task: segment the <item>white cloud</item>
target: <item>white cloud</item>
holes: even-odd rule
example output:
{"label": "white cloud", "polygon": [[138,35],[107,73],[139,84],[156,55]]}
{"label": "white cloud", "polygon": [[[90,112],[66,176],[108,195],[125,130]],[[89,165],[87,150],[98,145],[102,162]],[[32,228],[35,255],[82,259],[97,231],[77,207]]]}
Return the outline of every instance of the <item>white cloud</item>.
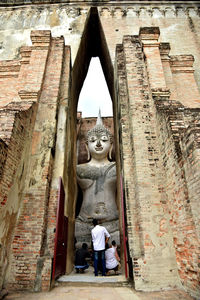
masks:
{"label": "white cloud", "polygon": [[100,107],[102,116],[112,116],[113,114],[112,107],[112,103],[111,99],[105,79],[100,62],[99,57],[96,58],[92,58],[90,64],[89,69],[80,94],[79,98],[78,107],[78,111],[81,111],[83,117],[97,117],[99,109]]}

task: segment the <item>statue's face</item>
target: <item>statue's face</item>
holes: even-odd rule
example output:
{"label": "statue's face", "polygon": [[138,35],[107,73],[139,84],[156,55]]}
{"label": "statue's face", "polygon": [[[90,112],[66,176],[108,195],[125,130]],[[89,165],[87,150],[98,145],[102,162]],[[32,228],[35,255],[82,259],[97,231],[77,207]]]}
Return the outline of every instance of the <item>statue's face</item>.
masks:
{"label": "statue's face", "polygon": [[107,157],[108,154],[111,147],[111,143],[110,139],[106,134],[102,133],[93,133],[88,139],[88,148],[90,153],[92,157],[99,158],[103,158]]}

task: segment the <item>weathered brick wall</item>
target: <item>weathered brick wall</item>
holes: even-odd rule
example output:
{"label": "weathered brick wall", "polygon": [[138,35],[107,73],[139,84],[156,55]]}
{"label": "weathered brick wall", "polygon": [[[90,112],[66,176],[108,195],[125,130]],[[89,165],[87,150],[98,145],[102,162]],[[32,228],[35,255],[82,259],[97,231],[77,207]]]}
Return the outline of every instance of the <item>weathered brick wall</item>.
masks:
{"label": "weathered brick wall", "polygon": [[[13,288],[39,290],[43,288],[49,289],[50,285],[51,270],[47,266],[51,267],[51,259],[46,252],[46,233],[47,227],[48,205],[52,173],[52,169],[54,158],[54,152],[52,151],[55,146],[56,128],[57,123],[56,118],[60,83],[62,68],[64,46],[64,42],[62,38],[55,38],[50,41],[49,52],[46,67],[43,74],[38,73],[39,77],[34,83],[42,83],[42,87],[33,135],[30,168],[32,170],[26,178],[27,186],[24,192],[23,206],[16,227],[14,238],[11,268],[12,268],[8,281],[8,286]],[[41,66],[46,58],[42,56]],[[42,283],[41,278],[47,281]],[[45,45],[44,51],[47,52]],[[39,82],[40,78],[44,80]],[[43,272],[46,268],[46,273]]]}
{"label": "weathered brick wall", "polygon": [[[195,67],[195,77],[200,88],[200,56],[199,52],[200,38],[200,29],[199,4],[192,1],[179,1],[179,5],[174,1],[163,1],[154,5],[152,1],[138,2],[132,1],[128,3],[118,1],[114,1],[108,5],[105,1],[96,2],[93,6],[97,5],[100,17],[111,57],[113,62],[115,61],[115,45],[121,43],[123,35],[137,35],[140,27],[147,27],[158,26],[161,32],[161,41],[170,43],[171,47],[171,55],[192,54],[195,59],[194,65]],[[0,43],[2,44],[1,53],[2,59],[12,59],[18,56],[20,46],[25,45],[30,45],[30,31],[36,29],[51,30],[54,37],[59,36],[62,34],[72,50],[72,64],[76,56],[84,26],[85,21],[91,5],[88,1],[73,1],[73,5],[64,5],[61,3],[47,4],[41,4],[33,5],[29,4],[22,6],[14,6],[13,2],[9,8],[3,0],[0,9]]]}
{"label": "weathered brick wall", "polygon": [[140,4],[132,4],[122,7],[119,5],[106,7],[102,6],[98,8],[103,28],[109,48],[112,59],[114,62],[116,44],[122,43],[122,36],[127,35],[137,35],[139,31],[140,27],[146,27],[159,26],[161,34],[160,41],[170,43],[171,49],[171,55],[189,54],[194,56],[195,60],[194,64],[196,81],[200,84],[199,59],[199,50],[200,41],[199,30],[200,26],[199,19],[199,11],[198,4],[195,5],[191,2],[186,5],[182,2],[179,2],[179,6],[173,4],[172,0],[170,5],[168,1],[166,5],[163,0],[162,3],[157,4],[156,7],[148,5],[150,3]]}
{"label": "weathered brick wall", "polygon": [[0,181],[1,179],[3,174],[5,161],[6,161],[7,153],[7,147],[6,143],[2,140],[0,140],[0,159],[1,163],[0,168]]}
{"label": "weathered brick wall", "polygon": [[[0,135],[3,141],[6,143],[7,146],[6,161],[4,156],[3,158],[4,160],[0,162],[4,165],[3,172],[2,181],[5,180],[4,184],[1,185],[1,197],[2,201],[1,204],[6,204],[7,199],[7,195],[17,168],[17,164],[21,158],[21,153],[23,149],[23,140],[26,136],[28,131],[26,128],[27,123],[30,130],[32,125],[29,125],[30,121],[28,118],[31,118],[32,109],[31,108],[28,110],[20,113],[15,110],[11,109],[7,109],[1,110],[0,123],[3,122],[2,127],[1,125]],[[13,154],[14,145],[16,145],[16,153]],[[7,162],[10,161],[10,163]]]}
{"label": "weathered brick wall", "polygon": [[[166,209],[170,215],[170,223],[172,230],[177,263],[180,277],[183,285],[193,295],[198,299],[199,293],[199,281],[198,283],[199,273],[198,261],[199,253],[198,221],[199,209],[196,200],[196,195],[199,195],[199,187],[197,183],[199,177],[196,167],[199,163],[198,155],[194,155],[198,152],[198,138],[196,143],[193,134],[199,135],[198,122],[192,134],[190,129],[195,123],[195,118],[199,120],[199,116],[200,111],[192,112],[194,111],[185,108],[179,103],[161,100],[157,101],[158,113],[158,124],[160,135],[160,142],[162,158],[166,176],[165,184],[166,196]],[[187,162],[190,158],[190,163]]]}
{"label": "weathered brick wall", "polygon": [[199,219],[200,213],[199,201],[200,187],[199,183],[200,177],[199,167],[200,165],[200,111],[198,110],[193,112],[194,116],[192,121],[187,128],[187,129],[180,142],[180,145],[182,152],[184,163],[185,176],[188,188],[188,194],[191,205],[192,214],[196,229],[196,234],[200,240],[200,223]]}
{"label": "weathered brick wall", "polygon": [[[194,70],[193,66],[194,58],[192,55],[175,55],[177,56],[172,55],[171,57],[170,55],[170,66],[174,84],[176,88],[177,99],[184,105],[188,107],[199,107],[200,101],[200,96],[199,92],[194,76]],[[172,101],[173,100],[175,99],[171,97]]]}
{"label": "weathered brick wall", "polygon": [[[50,208],[48,213],[48,205],[53,164],[54,163],[57,114],[61,76],[63,69],[64,38],[51,39],[50,31],[33,31],[31,34],[32,46],[20,48],[21,58],[17,61],[4,61],[0,62],[1,102],[0,125],[0,136],[2,140],[1,163],[1,236],[1,266],[0,283],[12,288],[25,289],[49,289],[51,275],[52,255],[46,256],[48,252],[47,243],[47,220],[53,218],[55,223],[56,212]],[[57,183],[52,201],[55,208],[57,204],[58,174],[55,179]],[[68,76],[65,81],[69,79],[69,69]],[[68,55],[68,66],[70,60]],[[65,116],[66,111],[64,106]],[[33,132],[34,123],[35,127]]]}
{"label": "weathered brick wall", "polygon": [[4,156],[0,160],[1,169],[2,171],[0,181],[0,213],[1,225],[0,234],[1,238],[0,257],[0,287],[1,289],[10,261],[10,249],[13,236],[13,231],[15,227],[18,214],[22,199],[21,199],[25,184],[24,182],[27,172],[30,149],[30,141],[35,117],[36,105],[28,105],[31,107],[20,112],[10,108],[1,112],[0,120],[3,121],[4,126],[1,126],[0,136],[4,142]]}
{"label": "weathered brick wall", "polygon": [[[169,215],[166,211],[162,203],[165,193],[165,189],[163,185],[164,175],[162,166],[160,160],[160,152],[157,132],[155,107],[149,89],[146,71],[141,44],[138,37],[126,36],[123,40],[123,45],[117,47],[117,67],[119,79],[119,83],[118,87],[119,93],[119,100],[120,119],[118,120],[121,133],[121,158],[127,220],[127,230],[130,253],[133,263],[134,280],[136,289],[148,290],[167,287],[168,286],[179,286],[179,281],[177,271],[176,261],[173,243],[173,238],[169,223]],[[157,277],[162,269],[162,276]]]}
{"label": "weathered brick wall", "polygon": [[[47,241],[46,250],[50,255],[52,258],[54,254],[55,236],[56,220],[58,197],[58,193],[59,177],[63,177],[65,173],[65,168],[64,170],[66,154],[65,150],[66,144],[66,122],[68,115],[66,112],[68,108],[69,97],[70,79],[70,73],[71,69],[70,58],[71,58],[70,47],[65,46],[63,57],[62,77],[60,83],[59,105],[57,115],[57,123],[56,142],[55,147],[53,150],[55,154],[52,176],[50,193],[48,207],[47,233]],[[67,198],[66,200],[66,208],[67,206]],[[64,185],[67,184],[63,181]],[[69,263],[66,264],[69,265]]]}
{"label": "weathered brick wall", "polygon": [[[26,55],[26,59],[24,59],[24,54],[22,54],[22,58],[17,61],[2,61],[0,64],[1,111],[0,120],[1,127],[0,132],[1,137],[8,147],[6,160],[0,162],[3,167],[3,175],[1,179],[1,264],[1,287],[5,277],[5,271],[7,271],[10,261],[10,250],[13,233],[14,228],[16,224],[16,219],[22,200],[22,195],[25,185],[25,178],[28,166],[30,151],[30,140],[35,117],[36,106],[32,102],[37,100],[37,94],[38,90],[24,91],[25,89],[22,90],[23,85],[26,81],[26,68],[29,63],[29,55]],[[32,51],[29,49],[29,54]]]}

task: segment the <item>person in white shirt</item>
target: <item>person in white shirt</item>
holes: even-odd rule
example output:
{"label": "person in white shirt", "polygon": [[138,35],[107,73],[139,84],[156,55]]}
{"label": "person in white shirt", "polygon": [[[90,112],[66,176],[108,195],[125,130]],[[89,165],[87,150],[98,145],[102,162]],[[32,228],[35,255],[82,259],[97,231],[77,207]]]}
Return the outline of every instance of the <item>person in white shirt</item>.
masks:
{"label": "person in white shirt", "polygon": [[116,275],[117,273],[120,259],[117,252],[116,242],[114,241],[112,241],[112,246],[109,247],[108,242],[106,245],[105,257],[106,261],[106,274],[108,275],[110,270],[114,270],[115,272]]}
{"label": "person in white shirt", "polygon": [[110,238],[110,234],[108,232],[105,227],[98,225],[98,221],[95,219],[93,219],[93,223],[94,227],[91,231],[92,239],[94,254],[94,266],[95,276],[98,276],[98,263],[101,263],[102,271],[102,276],[105,276],[106,274],[105,254],[105,245],[109,239]]}

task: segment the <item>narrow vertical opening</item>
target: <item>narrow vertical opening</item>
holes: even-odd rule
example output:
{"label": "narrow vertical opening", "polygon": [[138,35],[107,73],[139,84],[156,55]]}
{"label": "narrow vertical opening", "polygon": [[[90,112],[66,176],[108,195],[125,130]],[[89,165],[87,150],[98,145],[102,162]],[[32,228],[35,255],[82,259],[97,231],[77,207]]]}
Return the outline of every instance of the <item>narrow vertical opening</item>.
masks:
{"label": "narrow vertical opening", "polygon": [[109,117],[113,116],[113,112],[112,101],[105,78],[99,57],[92,57],[89,65],[88,72],[79,96],[78,105],[78,112],[81,112],[82,118],[89,117],[93,117],[97,116],[99,108],[100,109],[102,117]]}
{"label": "narrow vertical opening", "polygon": [[[84,111],[82,116],[76,112],[82,109],[78,105],[79,97],[85,80],[87,75],[91,60],[92,60],[92,65],[94,60],[98,60],[101,65],[112,103],[110,106],[109,110],[112,111],[112,106],[115,110],[114,83],[113,67],[102,28],[98,14],[97,8],[91,8],[81,40],[80,46],[72,69],[72,79],[68,111],[67,138],[67,146],[69,148],[66,160],[67,179],[66,180],[68,185],[67,190],[68,194],[67,198],[67,213],[69,217],[69,230],[70,232],[68,244],[68,256],[67,260],[70,261],[67,265],[67,272],[69,273],[72,269],[74,256],[75,234],[74,230],[75,228],[75,219],[80,209],[80,204],[78,207],[76,204],[82,196],[80,192],[80,187],[78,191],[76,180],[76,167],[78,163],[83,163],[83,161],[77,161],[77,153],[80,147],[76,146],[77,137],[79,134],[81,123],[85,113]],[[105,127],[110,128],[114,135],[113,123],[113,119],[111,115],[110,118],[103,118],[103,123],[106,122]],[[96,107],[97,109],[95,114],[93,120],[85,120],[87,125],[89,130],[95,124],[99,106],[97,103]],[[116,203],[117,207],[119,202],[117,199]]]}
{"label": "narrow vertical opening", "polygon": [[[112,101],[105,78],[99,57],[92,57],[89,65],[88,72],[85,79],[79,96],[77,112],[77,117],[79,121],[77,132],[77,164],[82,164],[88,162],[88,155],[87,150],[85,144],[85,140],[88,130],[95,126],[96,121],[99,110],[103,120],[107,127],[107,128],[111,129],[112,134],[114,134],[113,125],[113,108]],[[83,195],[82,190],[78,184],[78,192],[76,204],[76,209],[75,216],[78,217],[82,203]],[[112,155],[114,160],[114,149]]]}

